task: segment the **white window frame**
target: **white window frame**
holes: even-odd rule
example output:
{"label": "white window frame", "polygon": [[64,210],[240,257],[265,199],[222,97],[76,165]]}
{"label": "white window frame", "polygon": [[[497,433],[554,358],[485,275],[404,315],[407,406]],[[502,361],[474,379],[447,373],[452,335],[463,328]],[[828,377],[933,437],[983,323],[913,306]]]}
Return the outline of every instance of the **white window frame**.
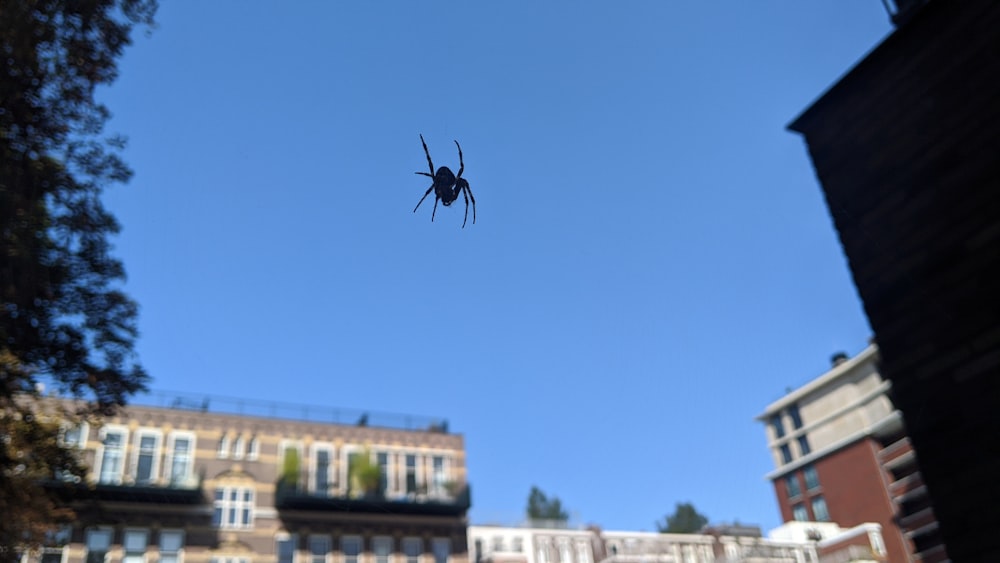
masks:
{"label": "white window frame", "polygon": [[[217,525],[220,530],[248,530],[254,528],[255,516],[256,492],[252,486],[219,486],[213,492],[213,526],[214,524],[214,512],[216,508],[221,509],[220,521]],[[243,511],[249,507],[249,521],[244,525],[242,516]],[[223,491],[221,500],[216,499],[215,496],[219,490]],[[228,516],[233,511],[235,522],[228,521]],[[245,500],[246,492],[250,492],[250,501]],[[231,500],[231,494],[236,491],[236,500]]]}
{"label": "white window frame", "polygon": [[91,538],[98,534],[106,534],[107,540],[107,545],[104,550],[104,554],[103,561],[108,561],[113,543],[113,529],[108,527],[95,527],[93,528],[88,528],[85,533],[85,549],[84,562],[88,561],[92,547]]}
{"label": "white window frame", "polygon": [[[125,473],[128,444],[129,430],[127,426],[109,424],[102,427],[99,434],[99,444],[95,450],[95,462],[94,471],[95,479],[98,483],[105,484],[112,484],[117,485],[121,483]],[[121,434],[119,468],[117,476],[108,481],[102,480],[101,477],[104,470],[105,454],[105,447],[104,443],[109,433]]]}
{"label": "white window frame", "polygon": [[139,480],[138,471],[140,458],[143,453],[141,446],[142,438],[152,436],[154,440],[149,479],[144,481],[145,484],[153,484],[157,483],[160,469],[160,460],[162,453],[163,436],[160,429],[141,427],[134,432],[130,469],[129,473],[132,483],[138,484]]}
{"label": "white window frame", "polygon": [[[420,563],[424,550],[423,540],[421,537],[413,536],[402,537],[401,546],[401,550],[404,558],[404,563]],[[407,549],[407,545],[416,545],[417,548],[415,556],[410,554]],[[411,561],[410,557],[414,557],[415,559]]]}
{"label": "white window frame", "polygon": [[248,442],[248,450],[247,454],[246,459],[252,461],[256,461],[259,457],[259,451],[260,447],[259,438],[257,435],[251,435]]}
{"label": "white window frame", "polygon": [[[364,548],[363,537],[356,535],[343,535],[340,539],[339,549],[342,563],[361,563],[364,552]],[[352,557],[354,557],[353,562],[349,560],[344,545],[348,540],[353,540],[357,542],[358,549],[358,553]]]}
{"label": "white window frame", "polygon": [[[402,478],[402,484],[401,495],[405,497],[410,495],[419,496],[421,483],[429,493],[430,488],[427,482],[423,478],[423,470],[425,454],[413,451],[404,451],[402,454],[402,466],[401,470]],[[412,494],[407,491],[407,480],[408,472],[407,457],[412,455],[415,458],[414,475],[415,490]]]}
{"label": "white window frame", "polygon": [[[394,544],[393,539],[391,536],[380,535],[371,537],[371,550],[373,563],[393,563]],[[385,560],[380,562],[377,546],[381,541],[384,545],[386,541],[388,545],[388,552],[384,554]]]}
{"label": "white window frame", "polygon": [[[430,475],[428,484],[428,495],[434,497],[446,497],[448,494],[445,484],[450,481],[450,472],[451,457],[447,455],[443,454],[432,454],[428,456],[430,461]],[[434,466],[434,462],[436,458],[440,458],[442,462],[441,468],[440,481],[438,479],[438,475]]]}
{"label": "white window frame", "polygon": [[558,541],[559,545],[559,555],[560,563],[572,563],[574,562],[572,545],[570,543],[568,539],[562,538]]}
{"label": "white window frame", "polygon": [[[89,436],[90,425],[87,421],[82,421],[78,424],[64,424],[61,429],[60,436],[60,442],[63,446],[72,447],[79,450],[85,449]],[[79,430],[79,439],[74,442],[70,442],[66,440],[67,433],[73,430]]]}
{"label": "white window frame", "polygon": [[[308,553],[309,563],[330,563],[331,561],[333,550],[333,543],[331,535],[315,534],[308,535]],[[322,561],[319,561],[319,557],[313,550],[315,541],[325,541],[325,550],[322,555]]]}
{"label": "white window frame", "polygon": [[[431,541],[431,552],[434,562],[435,563],[450,563],[452,556],[452,548],[450,538],[440,537],[434,537]],[[443,562],[438,560],[438,546],[443,545],[446,547],[448,553]]]}
{"label": "white window frame", "polygon": [[[336,470],[335,445],[328,442],[316,442],[311,445],[310,449],[309,466],[308,489],[311,492],[323,496],[333,496],[338,486],[338,482]],[[318,470],[318,455],[320,451],[328,453],[328,459],[327,478],[328,482],[326,491],[321,491],[318,486],[317,478]]]}
{"label": "white window frame", "polygon": [[[196,433],[188,431],[173,431],[168,436],[163,473],[165,482],[172,485],[177,485],[184,486],[193,484],[194,474],[194,467],[196,447]],[[189,444],[187,470],[181,481],[177,481],[173,475],[174,465],[174,457],[176,454],[176,440],[179,438],[187,439]]]}
{"label": "white window frame", "polygon": [[224,432],[220,437],[217,447],[217,459],[227,459],[229,456],[229,434]]}
{"label": "white window frame", "polygon": [[[122,553],[121,558],[122,563],[130,563],[130,557],[140,557],[139,562],[144,563],[149,559],[147,555],[150,545],[150,530],[145,528],[126,528],[123,533],[121,548]],[[142,540],[142,551],[128,551],[128,541],[129,535],[141,534]]]}
{"label": "white window frame", "polygon": [[244,458],[245,450],[245,441],[242,433],[237,435],[233,441],[232,452],[232,459],[236,460],[240,460]]}
{"label": "white window frame", "polygon": [[[158,563],[163,563],[164,559],[164,552],[168,555],[175,555],[176,559],[175,558],[176,563],[183,563],[184,552],[184,548],[186,537],[184,529],[174,529],[168,528],[160,530],[157,545],[159,552]],[[176,551],[163,551],[163,543],[164,545],[163,537],[168,534],[176,534],[180,539],[178,547]]]}
{"label": "white window frame", "polygon": [[[394,452],[386,447],[372,451],[372,463],[379,464],[378,460],[378,456],[383,453],[386,457],[385,473],[380,477],[385,479],[385,487],[382,493],[385,497],[390,498],[396,496],[394,489],[394,471],[395,473]],[[383,466],[379,465],[381,472]]]}
{"label": "white window frame", "polygon": [[274,554],[276,563],[282,563],[281,556],[279,550],[279,543],[286,542],[291,542],[292,548],[292,559],[289,563],[299,563],[298,546],[298,538],[297,534],[290,534],[283,532],[276,534],[274,538],[275,544],[275,550]]}

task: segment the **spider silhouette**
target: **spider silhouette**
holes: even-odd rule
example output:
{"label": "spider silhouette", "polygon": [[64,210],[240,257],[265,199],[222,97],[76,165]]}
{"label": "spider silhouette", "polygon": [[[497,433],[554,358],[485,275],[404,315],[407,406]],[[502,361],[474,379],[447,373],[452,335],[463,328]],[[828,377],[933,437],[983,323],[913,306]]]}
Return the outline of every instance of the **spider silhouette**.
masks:
{"label": "spider silhouette", "polygon": [[468,181],[461,177],[464,167],[463,157],[461,148],[457,140],[455,142],[458,149],[460,160],[460,167],[457,176],[447,167],[441,167],[435,172],[433,163],[426,144],[421,133],[420,137],[428,162],[430,173],[420,172],[414,173],[432,178],[432,183],[414,209],[416,211],[431,191],[435,191],[435,202],[432,214],[432,223],[435,217],[438,200],[445,206],[450,206],[458,197],[460,193],[464,196],[466,207],[462,228],[464,228],[467,222],[469,203],[471,198],[473,213],[473,221],[475,225],[476,219],[475,200]]}

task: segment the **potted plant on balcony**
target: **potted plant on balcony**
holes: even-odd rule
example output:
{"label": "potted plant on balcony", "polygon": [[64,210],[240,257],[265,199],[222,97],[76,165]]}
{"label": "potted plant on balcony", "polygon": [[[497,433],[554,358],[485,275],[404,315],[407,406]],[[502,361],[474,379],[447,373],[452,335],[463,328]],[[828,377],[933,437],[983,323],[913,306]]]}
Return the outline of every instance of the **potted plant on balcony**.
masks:
{"label": "potted plant on balcony", "polygon": [[448,480],[443,483],[443,488],[446,493],[448,498],[453,499],[457,498],[462,489],[463,484],[459,481],[455,480]]}
{"label": "potted plant on balcony", "polygon": [[289,493],[294,492],[298,489],[298,485],[300,470],[300,459],[298,449],[291,447],[285,449],[281,474],[280,474],[277,487],[279,491]]}

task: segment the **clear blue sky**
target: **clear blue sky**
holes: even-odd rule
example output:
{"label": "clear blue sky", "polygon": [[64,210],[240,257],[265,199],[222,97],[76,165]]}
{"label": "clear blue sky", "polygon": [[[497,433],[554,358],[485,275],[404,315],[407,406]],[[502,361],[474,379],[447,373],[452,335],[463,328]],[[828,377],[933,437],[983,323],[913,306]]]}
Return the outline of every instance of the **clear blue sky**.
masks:
{"label": "clear blue sky", "polygon": [[[139,355],[160,389],[441,416],[466,438],[474,523],[517,521],[533,484],[561,498],[579,522],[595,522],[607,529],[650,529],[679,501],[690,501],[714,522],[738,520],[771,528],[781,523],[772,489],[762,476],[773,467],[762,426],[753,419],[771,400],[825,371],[832,352],[861,350],[871,334],[804,145],[784,127],[891,30],[879,0],[788,2],[164,2],[153,35],[139,34],[122,61],[120,80],[99,93],[115,115],[108,129],[130,137],[126,158],[137,173],[130,185],[111,188],[106,201],[125,227],[116,245],[129,273],[127,289],[141,306]],[[429,184],[419,133],[424,134],[436,164],[457,168],[456,138],[465,152],[465,172],[478,202],[478,222],[461,229],[463,203],[431,214],[432,200],[411,212]]]}

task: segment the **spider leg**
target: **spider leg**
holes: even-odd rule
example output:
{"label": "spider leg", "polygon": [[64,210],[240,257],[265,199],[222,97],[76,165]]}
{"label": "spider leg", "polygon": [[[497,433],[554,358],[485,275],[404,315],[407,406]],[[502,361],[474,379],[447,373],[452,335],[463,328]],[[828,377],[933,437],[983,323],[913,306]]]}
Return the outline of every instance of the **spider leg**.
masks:
{"label": "spider leg", "polygon": [[460,159],[460,168],[458,173],[456,177],[460,178],[462,173],[464,170],[464,163],[462,155],[462,151],[460,146],[457,140],[455,140],[456,145],[458,148]]}
{"label": "spider leg", "polygon": [[415,172],[415,174],[428,176],[429,177],[433,178],[434,176],[430,174],[422,172]]}
{"label": "spider leg", "polygon": [[473,223],[476,224],[476,215],[475,200],[468,182],[464,179],[460,179],[458,185],[465,199],[466,206],[465,215],[465,221],[463,221],[463,229],[468,218],[467,217],[470,197],[472,202],[473,216]]}
{"label": "spider leg", "polygon": [[435,171],[429,151],[427,146],[421,134],[420,133],[420,138],[424,149],[429,166],[430,172],[429,176],[433,177]]}
{"label": "spider leg", "polygon": [[[427,196],[428,195],[430,194],[434,187],[432,183],[432,186],[426,191],[424,195],[421,199],[416,206],[413,211],[416,212],[419,207]],[[421,174],[423,173],[419,173],[417,174]],[[436,207],[436,203],[435,201],[435,205]]]}
{"label": "spider leg", "polygon": [[436,213],[436,209],[439,199],[436,194],[434,207],[432,213],[432,221],[433,223],[434,219]]}

